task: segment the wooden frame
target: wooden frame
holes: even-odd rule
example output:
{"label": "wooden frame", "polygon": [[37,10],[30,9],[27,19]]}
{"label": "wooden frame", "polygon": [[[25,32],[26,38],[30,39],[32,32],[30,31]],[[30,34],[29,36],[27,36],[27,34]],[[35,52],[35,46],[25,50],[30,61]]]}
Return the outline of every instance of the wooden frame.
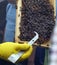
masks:
{"label": "wooden frame", "polygon": [[[20,25],[19,24],[21,21],[21,10],[22,4],[22,0],[17,0],[17,4],[16,15],[16,22],[15,35],[15,42],[20,42],[21,41],[22,42],[18,37],[20,33],[19,29]],[[56,0],[50,0],[51,5],[53,5],[54,9],[54,16],[56,16]],[[41,46],[45,47],[49,47],[50,42],[46,43],[48,44],[43,43],[45,44],[40,45]],[[39,46],[39,45],[40,44],[38,44],[37,43],[33,45]]]}

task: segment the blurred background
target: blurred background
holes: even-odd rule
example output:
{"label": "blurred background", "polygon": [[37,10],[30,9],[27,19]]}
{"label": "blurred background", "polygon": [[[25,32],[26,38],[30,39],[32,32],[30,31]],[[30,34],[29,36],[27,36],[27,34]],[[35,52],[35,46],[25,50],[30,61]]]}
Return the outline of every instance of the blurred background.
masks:
{"label": "blurred background", "polygon": [[5,19],[6,15],[6,7],[8,2],[6,1],[8,0],[0,0],[0,44],[3,40],[4,30],[5,29],[6,21]]}

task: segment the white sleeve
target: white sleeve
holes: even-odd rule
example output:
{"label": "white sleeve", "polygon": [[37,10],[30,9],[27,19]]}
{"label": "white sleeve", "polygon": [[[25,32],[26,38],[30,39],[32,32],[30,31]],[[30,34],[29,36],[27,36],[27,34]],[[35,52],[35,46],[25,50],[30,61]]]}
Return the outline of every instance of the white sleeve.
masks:
{"label": "white sleeve", "polygon": [[49,65],[57,65],[57,24],[54,29],[54,31],[52,37],[52,43],[50,51],[51,50],[50,58],[50,62]]}

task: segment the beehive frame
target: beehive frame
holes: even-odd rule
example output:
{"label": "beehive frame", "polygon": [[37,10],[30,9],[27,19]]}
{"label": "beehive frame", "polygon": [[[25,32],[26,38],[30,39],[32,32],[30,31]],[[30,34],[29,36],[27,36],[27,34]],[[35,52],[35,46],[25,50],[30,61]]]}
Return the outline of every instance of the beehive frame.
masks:
{"label": "beehive frame", "polygon": [[[16,14],[16,22],[15,35],[15,42],[17,42],[21,41],[18,37],[20,34],[19,27],[20,27],[19,23],[21,22],[21,12],[22,4],[22,0],[17,0],[17,4],[15,5],[17,5]],[[54,16],[56,16],[56,0],[49,0],[51,4],[52,6],[53,4],[54,10]],[[49,42],[45,45],[46,44],[42,44],[41,46],[46,47],[48,47],[47,44],[49,44]],[[35,45],[40,46],[36,44],[35,44]]]}

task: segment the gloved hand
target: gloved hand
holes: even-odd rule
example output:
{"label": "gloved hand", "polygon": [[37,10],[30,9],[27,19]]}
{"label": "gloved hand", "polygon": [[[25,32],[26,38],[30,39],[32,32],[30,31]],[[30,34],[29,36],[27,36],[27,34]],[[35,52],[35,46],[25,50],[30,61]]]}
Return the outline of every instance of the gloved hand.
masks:
{"label": "gloved hand", "polygon": [[22,60],[26,59],[31,55],[32,51],[32,45],[31,47],[28,43],[27,45],[24,41],[25,44],[21,44],[12,42],[6,42],[1,44],[0,45],[0,58],[5,59],[3,60],[8,60],[8,58],[11,54],[15,54],[21,51],[22,49],[25,53],[20,57],[19,61],[24,61]]}

